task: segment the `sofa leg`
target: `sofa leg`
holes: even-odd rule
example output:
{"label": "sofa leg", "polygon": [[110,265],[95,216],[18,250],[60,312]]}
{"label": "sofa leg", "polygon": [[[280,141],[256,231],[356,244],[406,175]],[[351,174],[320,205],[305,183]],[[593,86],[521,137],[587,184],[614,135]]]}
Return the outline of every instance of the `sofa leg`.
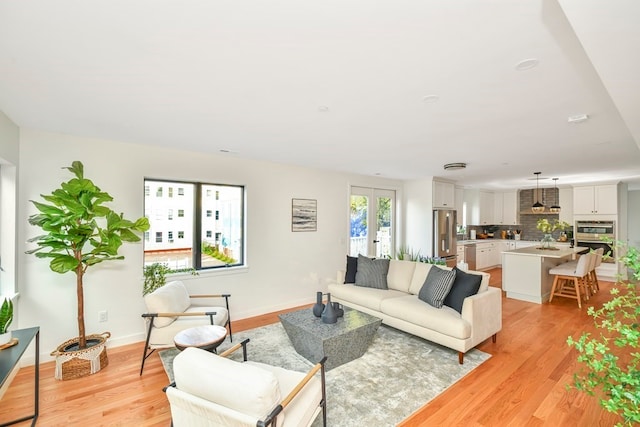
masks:
{"label": "sofa leg", "polygon": [[463,352],[458,352],[458,354],[459,364],[463,364],[464,354]]}
{"label": "sofa leg", "polygon": [[497,334],[498,333],[492,335],[492,342],[495,343],[496,343],[497,339]]}

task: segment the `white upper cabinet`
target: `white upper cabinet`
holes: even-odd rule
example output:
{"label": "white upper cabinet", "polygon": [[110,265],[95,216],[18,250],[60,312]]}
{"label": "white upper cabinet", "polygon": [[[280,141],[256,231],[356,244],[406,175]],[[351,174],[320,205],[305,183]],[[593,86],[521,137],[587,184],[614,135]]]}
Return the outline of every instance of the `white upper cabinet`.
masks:
{"label": "white upper cabinet", "polygon": [[564,221],[570,224],[573,224],[573,214],[574,216],[573,207],[573,188],[559,188],[559,204],[561,208],[561,211],[559,215],[559,220]]}
{"label": "white upper cabinet", "polygon": [[454,183],[433,180],[433,207],[438,208],[455,209],[455,187]]}
{"label": "white upper cabinet", "polygon": [[464,189],[456,186],[455,191],[455,208],[457,212],[457,225],[466,225],[464,222],[464,218],[465,214],[464,209]]}
{"label": "white upper cabinet", "polygon": [[494,193],[486,191],[480,191],[479,195],[480,197],[480,212],[479,210],[480,224],[478,225],[487,225],[495,223],[494,218]]}
{"label": "white upper cabinet", "polygon": [[586,214],[602,214],[617,215],[617,185],[612,184],[610,185],[582,186],[573,188],[573,212],[575,215]]}
{"label": "white upper cabinet", "polygon": [[517,212],[518,208],[517,201],[517,191],[509,191],[507,192],[498,192],[494,193],[494,224],[499,225],[514,225],[518,224],[518,217]]}

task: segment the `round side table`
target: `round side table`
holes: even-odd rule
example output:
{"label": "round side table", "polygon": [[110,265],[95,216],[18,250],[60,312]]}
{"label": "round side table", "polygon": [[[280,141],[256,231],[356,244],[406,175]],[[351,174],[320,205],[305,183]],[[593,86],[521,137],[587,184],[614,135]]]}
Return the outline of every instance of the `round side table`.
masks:
{"label": "round side table", "polygon": [[181,351],[188,347],[196,347],[205,350],[214,352],[217,348],[225,339],[227,335],[227,329],[224,327],[216,325],[204,325],[186,329],[178,333],[174,338],[174,343],[177,349]]}

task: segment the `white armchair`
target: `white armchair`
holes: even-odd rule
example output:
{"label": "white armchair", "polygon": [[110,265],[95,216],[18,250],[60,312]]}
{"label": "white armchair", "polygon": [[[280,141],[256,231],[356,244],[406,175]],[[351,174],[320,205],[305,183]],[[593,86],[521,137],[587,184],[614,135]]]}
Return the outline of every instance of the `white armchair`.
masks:
{"label": "white armchair", "polygon": [[[325,364],[326,357],[306,374],[256,362],[246,361],[246,343],[250,340],[246,340],[220,355],[215,354],[191,347],[176,356],[173,363],[175,381],[165,389],[171,407],[172,425],[176,427],[187,426],[224,426],[243,427],[260,426],[297,427],[310,426],[321,411],[323,415],[323,425],[326,427]],[[244,351],[245,362],[238,362],[224,357],[242,346]]]}
{"label": "white armchair", "polygon": [[[147,322],[146,328],[147,332],[143,356],[141,364],[140,375],[142,374],[146,359],[158,348],[174,347],[174,338],[177,333],[188,328],[209,324],[222,326],[228,328],[229,336],[232,342],[231,321],[229,311],[229,294],[211,295],[190,295],[182,281],[173,281],[144,296],[147,312],[141,315]],[[199,300],[224,299],[225,307],[212,305],[197,305],[191,301],[195,299]]]}

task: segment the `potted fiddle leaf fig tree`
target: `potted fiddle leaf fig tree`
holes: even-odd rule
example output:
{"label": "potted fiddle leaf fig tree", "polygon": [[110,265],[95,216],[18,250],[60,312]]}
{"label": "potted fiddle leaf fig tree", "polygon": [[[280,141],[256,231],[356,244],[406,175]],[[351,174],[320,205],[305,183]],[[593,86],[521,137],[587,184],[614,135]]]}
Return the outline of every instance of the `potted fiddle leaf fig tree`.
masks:
{"label": "potted fiddle leaf fig tree", "polygon": [[143,217],[131,222],[104,204],[113,200],[111,195],[103,191],[84,175],[84,167],[80,161],[74,161],[70,167],[65,167],[75,176],[48,195],[40,195],[45,202],[31,201],[39,212],[29,217],[29,223],[42,229],[46,233],[28,240],[38,246],[26,252],[40,258],[50,259],[49,268],[56,273],[74,273],[76,278],[78,336],[62,344],[52,353],[56,358],[56,379],[69,379],[81,377],[97,372],[108,364],[105,343],[110,333],[87,335],[85,330],[84,313],[84,278],[88,269],[102,262],[125,259],[117,253],[124,242],[136,242],[140,240],[139,234],[149,229],[148,219]]}

